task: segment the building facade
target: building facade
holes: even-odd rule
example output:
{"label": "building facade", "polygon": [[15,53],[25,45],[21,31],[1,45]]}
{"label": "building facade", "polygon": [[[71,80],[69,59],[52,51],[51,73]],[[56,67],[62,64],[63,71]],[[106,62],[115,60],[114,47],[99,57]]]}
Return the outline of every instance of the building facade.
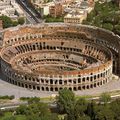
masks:
{"label": "building facade", "polygon": [[30,25],[12,28],[6,29],[2,31],[3,37],[3,41],[1,53],[1,70],[4,76],[6,81],[15,85],[26,88],[41,91],[49,91],[56,92],[64,88],[67,88],[73,91],[89,89],[102,86],[112,80],[112,74],[116,74],[116,75],[120,76],[120,37],[109,31],[100,28],[84,25],[74,24],[54,23],[54,24],[50,23],[48,24],[44,24]]}
{"label": "building facade", "polygon": [[16,20],[20,18],[21,17],[25,17],[24,13],[22,9],[20,7],[15,1],[16,0],[2,0],[4,1],[0,1],[0,16],[4,15],[9,17],[13,20]]}
{"label": "building facade", "polygon": [[55,4],[49,7],[49,11],[51,16],[53,17],[57,17],[62,16],[63,10],[62,4],[59,3],[55,3]]}
{"label": "building facade", "polygon": [[83,21],[84,20],[87,18],[87,12],[78,10],[79,11],[73,11],[70,13],[69,13],[65,16],[64,17],[64,23],[72,23],[81,24]]}

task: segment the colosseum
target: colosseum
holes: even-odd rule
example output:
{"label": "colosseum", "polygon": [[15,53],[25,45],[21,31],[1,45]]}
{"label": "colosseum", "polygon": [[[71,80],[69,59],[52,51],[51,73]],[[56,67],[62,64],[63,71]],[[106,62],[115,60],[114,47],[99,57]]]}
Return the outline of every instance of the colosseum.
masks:
{"label": "colosseum", "polygon": [[5,29],[1,31],[1,71],[4,76],[5,81],[15,85],[29,89],[41,91],[59,91],[60,89],[67,88],[74,91],[89,89],[102,86],[102,85],[108,83],[112,78],[112,73],[120,77],[120,37],[109,31],[100,28],[84,25],[74,25],[62,23],[43,23],[45,24],[29,25],[21,26]]}

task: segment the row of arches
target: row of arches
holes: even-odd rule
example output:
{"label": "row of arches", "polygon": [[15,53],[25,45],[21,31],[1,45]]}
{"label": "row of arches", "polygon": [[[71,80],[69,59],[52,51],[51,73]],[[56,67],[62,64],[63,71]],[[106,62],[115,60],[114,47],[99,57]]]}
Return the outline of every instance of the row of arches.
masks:
{"label": "row of arches", "polygon": [[97,82],[92,84],[92,83],[88,85],[87,84],[85,85],[69,86],[58,86],[60,87],[54,86],[49,86],[35,85],[24,83],[10,79],[11,78],[7,78],[6,81],[13,84],[18,86],[21,87],[33,90],[46,91],[52,91],[56,92],[66,87],[68,89],[72,91],[85,90],[94,88],[99,87],[108,82],[107,78],[106,80],[101,80],[103,81]]}
{"label": "row of arches", "polygon": [[55,86],[64,85],[73,85],[84,84],[89,83],[87,84],[98,82],[104,79],[107,79],[111,77],[112,73],[112,69],[111,67],[107,70],[97,74],[89,75],[85,77],[84,75],[84,77],[80,75],[77,76],[77,78],[68,76],[69,77],[65,76],[67,77],[63,79],[63,78],[60,77],[62,76],[56,76],[56,78],[53,74],[53,76],[46,77],[48,76],[41,76],[37,77],[25,75],[21,75],[17,73],[14,73],[16,72],[11,70],[6,66],[8,65],[2,64],[2,66],[1,66],[3,74],[7,76],[13,78],[11,79],[15,79],[26,82],[27,83],[39,84],[44,85],[57,85]]}

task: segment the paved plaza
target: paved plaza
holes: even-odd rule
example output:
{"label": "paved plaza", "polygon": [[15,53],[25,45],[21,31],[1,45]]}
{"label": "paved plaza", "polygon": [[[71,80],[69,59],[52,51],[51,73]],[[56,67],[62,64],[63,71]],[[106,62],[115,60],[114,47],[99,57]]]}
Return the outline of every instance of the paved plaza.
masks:
{"label": "paved plaza", "polygon": [[[0,80],[0,95],[15,95],[16,98],[25,97],[31,97],[35,96],[40,97],[49,97],[55,95],[53,94],[57,94],[58,93],[48,92],[36,91],[30,90],[20,87],[10,84],[2,80]],[[92,89],[87,90],[79,91],[76,92],[77,95],[96,95],[104,92],[108,92],[111,91],[120,90],[120,80],[113,80],[108,83],[100,87],[99,87]]]}

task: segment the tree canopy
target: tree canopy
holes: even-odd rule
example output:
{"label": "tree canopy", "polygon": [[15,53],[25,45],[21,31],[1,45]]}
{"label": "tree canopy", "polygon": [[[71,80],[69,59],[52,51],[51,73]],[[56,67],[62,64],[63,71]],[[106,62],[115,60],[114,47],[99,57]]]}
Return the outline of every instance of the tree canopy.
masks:
{"label": "tree canopy", "polygon": [[120,23],[120,16],[119,7],[111,1],[109,2],[100,3],[98,2],[100,1],[96,2],[93,12],[92,10],[91,13],[89,13],[86,20],[82,22],[84,23],[82,24],[87,24],[95,26],[105,28],[103,29],[107,29],[116,33],[120,35],[119,27]]}
{"label": "tree canopy", "polygon": [[20,25],[24,24],[25,21],[24,18],[20,18],[16,21],[12,21],[10,17],[2,15],[1,17],[0,15],[0,20],[4,21],[3,22],[3,28],[9,28],[7,27],[17,26],[19,23]]}

